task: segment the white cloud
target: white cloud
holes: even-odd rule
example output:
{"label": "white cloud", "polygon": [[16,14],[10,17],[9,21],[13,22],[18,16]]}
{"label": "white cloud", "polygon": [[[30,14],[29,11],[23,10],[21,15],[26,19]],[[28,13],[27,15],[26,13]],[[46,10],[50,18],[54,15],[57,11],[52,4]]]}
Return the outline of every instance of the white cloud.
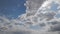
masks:
{"label": "white cloud", "polygon": [[[21,34],[59,34],[60,30],[60,18],[55,18],[55,15],[59,13],[57,12],[55,12],[50,10],[51,6],[51,5],[53,1],[57,3],[58,4],[59,4],[59,0],[52,0],[54,1],[51,0],[45,0],[47,1],[43,0],[27,0],[26,4],[27,10],[26,8],[26,13],[19,16],[17,17],[19,18],[9,20],[8,18],[1,16],[0,17],[0,32],[1,34],[5,34],[5,33],[8,34],[18,34],[16,33]],[[36,26],[34,25],[39,25],[40,27],[40,29],[39,30],[35,30],[28,28],[31,26]],[[3,31],[4,33],[2,33]],[[45,2],[44,3],[44,1],[45,1]],[[56,2],[56,1],[57,1],[58,2]],[[42,5],[42,3],[43,3],[43,4]]]}

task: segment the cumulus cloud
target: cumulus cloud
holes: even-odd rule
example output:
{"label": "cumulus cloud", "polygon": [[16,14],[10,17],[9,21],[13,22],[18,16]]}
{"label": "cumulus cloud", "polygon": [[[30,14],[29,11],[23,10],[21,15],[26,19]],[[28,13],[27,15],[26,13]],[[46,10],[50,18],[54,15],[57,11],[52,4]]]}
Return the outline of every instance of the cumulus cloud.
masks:
{"label": "cumulus cloud", "polygon": [[[0,34],[59,34],[60,30],[60,18],[57,18],[56,15],[59,14],[60,10],[57,10],[58,9],[60,9],[60,8],[58,8],[60,5],[60,0],[27,0],[25,4],[24,4],[26,7],[26,13],[19,16],[17,17],[19,18],[13,19],[9,19],[3,16],[0,16]],[[29,27],[33,27],[36,26],[37,28],[36,24],[37,26],[38,24],[39,28],[40,29],[34,30],[31,28]],[[58,7],[56,8],[57,11],[56,12],[53,6],[53,10],[51,9],[53,4],[54,7],[54,5],[58,5]]]}

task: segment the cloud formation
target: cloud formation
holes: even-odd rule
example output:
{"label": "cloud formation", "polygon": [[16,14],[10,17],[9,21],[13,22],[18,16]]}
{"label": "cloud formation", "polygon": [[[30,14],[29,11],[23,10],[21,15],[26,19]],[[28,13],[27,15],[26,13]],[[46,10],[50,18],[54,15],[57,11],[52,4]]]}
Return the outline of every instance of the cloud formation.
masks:
{"label": "cloud formation", "polygon": [[[26,6],[26,13],[19,16],[17,17],[19,18],[13,19],[9,19],[3,16],[0,16],[0,34],[60,34],[59,31],[60,33],[60,18],[57,18],[56,15],[59,14],[60,10],[59,11],[60,8],[57,8],[60,7],[60,0],[27,0],[26,3],[27,4],[23,4]],[[34,30],[31,28],[30,27],[34,26],[32,27],[36,26],[37,27],[36,25],[38,25],[40,29]],[[53,5],[57,5],[59,6],[55,9],[54,8],[53,6],[53,10],[51,10],[52,6]],[[58,11],[55,11],[56,10]]]}

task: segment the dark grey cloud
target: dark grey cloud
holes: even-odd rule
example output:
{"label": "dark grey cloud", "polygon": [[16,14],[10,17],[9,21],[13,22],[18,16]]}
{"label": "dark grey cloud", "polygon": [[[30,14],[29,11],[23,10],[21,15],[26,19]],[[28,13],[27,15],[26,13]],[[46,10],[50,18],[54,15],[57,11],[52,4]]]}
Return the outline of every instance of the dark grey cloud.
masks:
{"label": "dark grey cloud", "polygon": [[60,31],[60,25],[58,24],[59,25],[51,26],[51,31]]}
{"label": "dark grey cloud", "polygon": [[39,24],[41,27],[45,27],[47,25],[45,23],[41,23]]}
{"label": "dark grey cloud", "polygon": [[31,31],[21,30],[17,31],[19,30],[14,30],[16,31],[0,31],[0,34],[31,34]]}
{"label": "dark grey cloud", "polygon": [[13,32],[13,34],[32,34],[28,31],[15,31],[17,32]]}
{"label": "dark grey cloud", "polygon": [[55,25],[60,23],[60,22],[56,21],[51,21],[53,22],[48,22],[48,24],[50,24]]}
{"label": "dark grey cloud", "polygon": [[55,31],[60,31],[60,21],[56,20],[54,20],[46,23],[51,26],[48,27],[50,27],[49,31],[52,32],[50,31],[57,32]]}

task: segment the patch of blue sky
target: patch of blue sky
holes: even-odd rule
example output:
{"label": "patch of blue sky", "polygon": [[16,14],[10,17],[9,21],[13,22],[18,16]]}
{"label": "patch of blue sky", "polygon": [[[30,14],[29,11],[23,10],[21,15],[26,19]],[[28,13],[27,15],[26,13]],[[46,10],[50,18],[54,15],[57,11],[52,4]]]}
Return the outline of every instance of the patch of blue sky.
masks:
{"label": "patch of blue sky", "polygon": [[60,14],[58,14],[54,17],[59,18],[60,18]]}
{"label": "patch of blue sky", "polygon": [[50,10],[54,11],[58,11],[57,7],[60,5],[54,2],[52,2]]}

